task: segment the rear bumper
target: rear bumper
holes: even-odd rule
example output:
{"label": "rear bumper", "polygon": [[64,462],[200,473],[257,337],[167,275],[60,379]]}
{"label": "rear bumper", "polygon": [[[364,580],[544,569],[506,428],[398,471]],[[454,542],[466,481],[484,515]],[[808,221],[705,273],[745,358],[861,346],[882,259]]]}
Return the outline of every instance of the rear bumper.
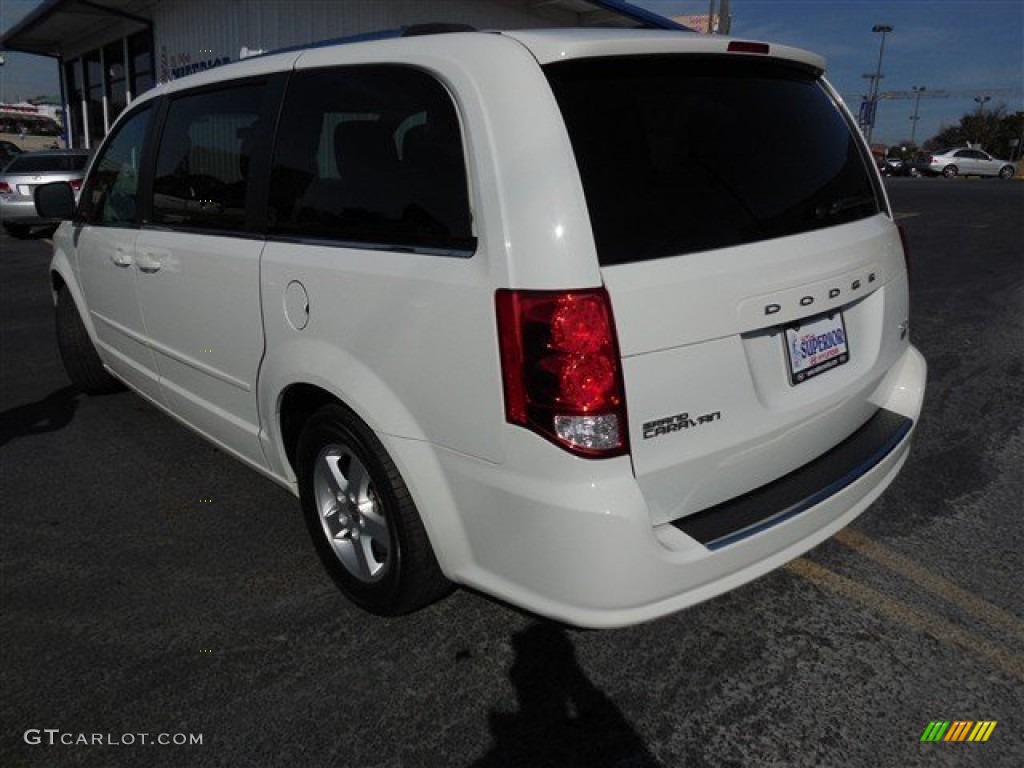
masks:
{"label": "rear bumper", "polygon": [[[735,588],[804,553],[852,521],[892,482],[908,456],[913,426],[920,413],[926,375],[924,359],[910,346],[871,398],[882,414],[853,450],[839,446],[832,451],[840,466],[822,474],[817,469],[776,499],[788,500],[784,509],[759,509],[760,518],[737,525],[728,540],[670,523],[654,526],[627,456],[598,462],[573,458],[523,430],[510,430],[508,459],[500,467],[402,439],[389,444],[419,506],[446,575],[536,613],[584,627],[616,627],[664,616]],[[427,450],[442,480],[421,472]],[[757,499],[754,491],[754,509],[771,497]],[[434,511],[445,510],[436,520]]]}
{"label": "rear bumper", "polygon": [[911,419],[881,408],[856,432],[829,451],[789,474],[741,496],[672,522],[673,526],[711,550],[727,547],[808,510],[852,484],[886,458],[909,435],[914,423]]}

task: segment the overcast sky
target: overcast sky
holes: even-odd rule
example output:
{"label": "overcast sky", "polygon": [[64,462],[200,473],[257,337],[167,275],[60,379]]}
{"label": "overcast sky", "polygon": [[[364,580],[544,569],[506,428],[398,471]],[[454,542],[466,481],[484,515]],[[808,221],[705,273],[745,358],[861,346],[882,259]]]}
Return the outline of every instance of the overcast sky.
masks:
{"label": "overcast sky", "polygon": [[[1011,111],[1024,110],[1024,0],[730,0],[733,36],[785,43],[814,51],[828,58],[829,77],[854,111],[869,82],[861,75],[875,72],[881,35],[871,32],[875,24],[891,24],[895,30],[886,38],[881,91],[910,91],[912,86],[924,86],[927,94],[944,90],[958,95],[946,98],[926,98],[921,101],[917,138],[920,142],[937,132],[944,124],[955,124],[964,112],[977,108],[974,96],[992,95],[986,109],[1004,102]],[[53,59],[6,52],[7,64],[0,69],[0,99],[5,101],[45,94],[58,96],[57,67]],[[892,144],[910,137],[913,100],[890,100],[880,105],[874,140]],[[708,0],[634,0],[636,4],[666,15],[707,13]],[[0,0],[0,29],[6,30],[39,4],[39,0]]]}

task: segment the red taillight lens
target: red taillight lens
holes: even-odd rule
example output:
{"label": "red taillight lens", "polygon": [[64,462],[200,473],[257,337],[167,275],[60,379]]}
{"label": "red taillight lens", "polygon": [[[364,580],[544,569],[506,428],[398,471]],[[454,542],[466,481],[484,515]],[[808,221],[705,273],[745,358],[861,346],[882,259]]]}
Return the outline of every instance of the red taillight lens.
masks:
{"label": "red taillight lens", "polygon": [[12,194],[13,190],[9,184],[5,182],[0,182],[0,194]]}
{"label": "red taillight lens", "polygon": [[606,457],[620,455],[627,451],[627,431],[621,367],[609,297],[604,288],[578,291],[525,291],[499,290],[495,296],[507,421],[532,430],[571,452],[588,457]]}
{"label": "red taillight lens", "polygon": [[733,41],[728,44],[727,49],[728,52],[760,54],[766,55],[770,54],[770,47],[768,44],[746,41]]}
{"label": "red taillight lens", "polygon": [[69,183],[74,193],[75,192],[79,192],[81,188],[83,183],[81,179],[77,179],[75,180],[71,180]]}

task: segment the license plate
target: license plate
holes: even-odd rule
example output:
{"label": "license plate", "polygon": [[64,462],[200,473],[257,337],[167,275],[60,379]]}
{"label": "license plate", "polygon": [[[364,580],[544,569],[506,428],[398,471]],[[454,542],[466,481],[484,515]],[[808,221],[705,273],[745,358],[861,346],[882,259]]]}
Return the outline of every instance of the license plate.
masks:
{"label": "license plate", "polygon": [[791,384],[796,385],[848,362],[850,356],[844,320],[841,311],[822,316],[785,329],[785,344]]}

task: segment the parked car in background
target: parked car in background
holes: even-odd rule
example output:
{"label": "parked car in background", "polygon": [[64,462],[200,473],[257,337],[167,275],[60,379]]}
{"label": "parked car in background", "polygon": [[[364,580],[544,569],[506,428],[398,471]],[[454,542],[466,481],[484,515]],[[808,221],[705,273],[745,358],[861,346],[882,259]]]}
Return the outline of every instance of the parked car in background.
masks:
{"label": "parked car in background", "polygon": [[913,168],[912,164],[898,157],[887,157],[879,165],[880,172],[885,176],[908,176],[913,175]]}
{"label": "parked car in background", "polygon": [[27,237],[32,229],[44,226],[55,227],[60,221],[39,217],[34,204],[33,191],[37,186],[55,181],[68,182],[76,193],[81,186],[89,156],[89,150],[51,150],[45,151],[20,153],[9,162],[0,174],[0,220],[7,233],[15,237]]}
{"label": "parked car in background", "polygon": [[1011,178],[1015,175],[1016,167],[1008,161],[995,158],[984,151],[968,148],[955,148],[923,155],[915,165],[921,173],[932,176],[941,174],[946,177],[965,176],[996,176],[1006,179]]}
{"label": "parked car in background", "polygon": [[19,146],[12,142],[4,140],[0,140],[0,171],[6,166],[8,162],[18,155],[24,152]]}

